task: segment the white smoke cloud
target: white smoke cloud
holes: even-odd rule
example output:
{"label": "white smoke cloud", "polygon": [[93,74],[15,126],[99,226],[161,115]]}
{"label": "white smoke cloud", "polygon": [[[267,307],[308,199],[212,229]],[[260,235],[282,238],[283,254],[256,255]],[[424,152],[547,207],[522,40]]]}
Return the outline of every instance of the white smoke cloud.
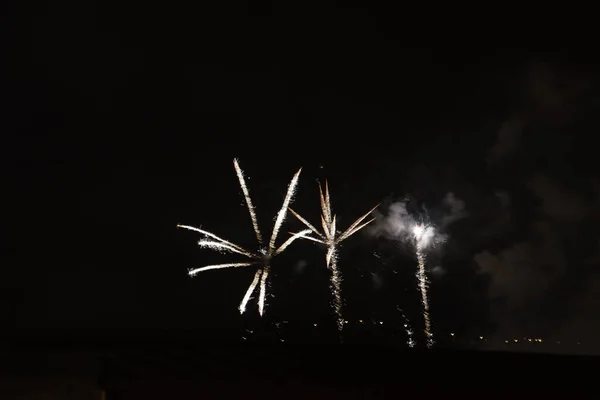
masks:
{"label": "white smoke cloud", "polygon": [[500,128],[497,135],[497,140],[493,147],[489,150],[489,154],[485,161],[489,164],[497,164],[516,152],[519,146],[524,126],[524,122],[519,118],[513,117],[505,122]]}
{"label": "white smoke cloud", "polygon": [[[496,335],[529,334],[539,328],[547,326],[548,322],[545,317],[538,315],[539,308],[548,302],[557,301],[568,304],[567,298],[556,300],[554,290],[569,273],[568,248],[564,237],[570,237],[572,242],[577,240],[579,228],[582,221],[592,221],[599,215],[595,205],[599,203],[597,198],[591,199],[557,179],[541,172],[535,172],[524,180],[529,191],[541,201],[537,209],[529,213],[530,221],[525,229],[521,228],[519,240],[502,249],[480,251],[472,258],[479,267],[479,271],[490,278],[488,294],[491,300],[497,300],[497,306],[492,308],[490,317],[499,326]],[[593,254],[580,254],[585,259],[581,262],[593,265],[599,258],[594,258]],[[504,207],[509,205],[509,199],[502,194],[496,193]]]}
{"label": "white smoke cloud", "polygon": [[564,222],[577,222],[589,217],[592,213],[593,209],[593,203],[588,202],[581,194],[567,188],[556,180],[545,174],[540,173],[536,173],[528,179],[526,183],[529,189],[543,202],[541,211],[554,219]]}
{"label": "white smoke cloud", "polygon": [[530,333],[537,326],[536,312],[547,298],[549,291],[554,283],[564,275],[567,265],[564,249],[558,233],[552,223],[541,220],[532,222],[529,228],[529,237],[495,253],[486,250],[474,255],[474,260],[479,266],[479,272],[488,275],[492,278],[490,282],[489,295],[491,300],[501,300],[502,308],[492,309],[491,317],[498,325],[497,335],[503,336],[521,333]]}
{"label": "white smoke cloud", "polygon": [[549,125],[558,126],[563,125],[572,120],[577,111],[581,112],[581,104],[576,101],[588,92],[593,86],[592,79],[580,73],[575,75],[545,62],[534,62],[527,65],[523,75],[525,85],[520,90],[518,103],[521,105],[513,110],[510,117],[502,124],[498,131],[495,143],[489,151],[486,160],[487,164],[497,166],[504,165],[517,153],[529,126],[540,126]]}
{"label": "white smoke cloud", "polygon": [[372,273],[371,275],[372,281],[373,286],[375,290],[378,290],[382,288],[384,281],[381,275],[376,273]]}
{"label": "white smoke cloud", "polygon": [[446,272],[446,271],[442,266],[438,265],[437,265],[433,267],[431,271],[432,275],[437,278],[441,278]]}
{"label": "white smoke cloud", "polygon": [[444,228],[457,221],[463,218],[467,215],[465,202],[460,199],[450,192],[445,195],[442,201],[442,208],[444,211],[438,223],[427,221],[427,216],[423,215],[412,215],[407,209],[407,201],[399,201],[391,204],[387,209],[387,214],[375,211],[376,220],[367,232],[376,237],[384,237],[388,239],[421,246],[423,248],[436,245],[446,240],[447,236],[439,232],[436,227]]}
{"label": "white smoke cloud", "polygon": [[468,216],[465,207],[465,203],[462,199],[457,198],[453,192],[447,193],[442,202],[446,206],[449,208],[449,214],[443,216],[439,226],[445,227],[458,220]]}
{"label": "white smoke cloud", "polygon": [[297,261],[294,266],[294,271],[297,273],[303,273],[305,270],[308,263],[306,260],[302,259],[301,259]]}
{"label": "white smoke cloud", "polygon": [[404,241],[408,241],[412,236],[412,229],[418,222],[408,213],[405,202],[400,201],[392,204],[388,207],[387,215],[382,214],[378,209],[374,212],[376,219],[374,223],[369,227],[368,232],[375,236],[383,236],[390,239],[394,239]]}
{"label": "white smoke cloud", "polygon": [[[494,251],[481,251],[474,255],[474,260],[479,266],[479,271],[491,277],[489,292],[490,299],[502,299],[503,311],[492,312],[492,319],[506,331],[527,332],[538,322],[534,312],[550,295],[550,288],[564,276],[567,268],[565,249],[559,234],[564,234],[566,224],[572,228],[581,221],[596,215],[594,205],[583,196],[547,174],[536,172],[527,177],[524,185],[543,202],[536,212],[530,214],[531,221],[526,231],[527,236],[503,249]],[[533,132],[550,125],[555,129],[573,120],[574,110],[582,108],[578,100],[591,86],[591,80],[570,74],[554,65],[539,62],[529,64],[524,72],[524,84],[519,94],[519,106],[512,110],[511,115],[498,131],[495,144],[489,151],[486,161],[493,166],[508,166],[512,157],[521,151],[521,143],[527,132]],[[498,192],[497,196],[506,210],[512,202],[506,193]],[[484,232],[479,232],[480,237],[485,237]],[[492,226],[493,231],[500,231]]]}
{"label": "white smoke cloud", "polygon": [[413,227],[413,237],[416,242],[416,244],[419,248],[424,249],[430,246],[436,239],[436,233],[435,229],[431,226],[427,226],[422,224],[419,224]]}
{"label": "white smoke cloud", "polygon": [[507,192],[503,191],[497,191],[495,194],[499,200],[502,207],[503,208],[510,206],[511,202],[510,196]]}

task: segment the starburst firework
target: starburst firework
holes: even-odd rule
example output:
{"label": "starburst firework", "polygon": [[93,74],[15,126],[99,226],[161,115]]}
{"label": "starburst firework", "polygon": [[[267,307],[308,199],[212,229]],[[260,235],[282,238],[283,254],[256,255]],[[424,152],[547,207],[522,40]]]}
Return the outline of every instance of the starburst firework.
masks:
{"label": "starburst firework", "polygon": [[[361,222],[379,206],[379,204],[352,223],[348,229],[342,233],[338,234],[336,227],[336,216],[332,214],[332,210],[328,185],[327,181],[325,181],[325,195],[320,184],[319,186],[321,209],[321,223],[323,232],[320,232],[311,224],[307,220],[290,208],[290,212],[295,216],[313,233],[318,237],[304,235],[300,236],[305,239],[311,240],[325,245],[327,249],[326,256],[326,262],[327,268],[331,270],[331,288],[333,296],[333,305],[337,320],[338,329],[342,330],[344,323],[341,311],[342,304],[341,291],[341,275],[337,265],[337,254],[339,244],[375,220],[375,218],[361,224]],[[302,232],[291,234],[295,236]]]}
{"label": "starburst firework", "polygon": [[272,258],[280,254],[295,240],[310,234],[310,229],[304,230],[293,235],[279,247],[275,246],[278,235],[294,196],[300,174],[301,168],[296,172],[288,186],[282,206],[277,215],[271,236],[268,245],[264,247],[262,235],[258,225],[256,214],[244,176],[237,159],[234,159],[234,166],[245,200],[251,219],[252,224],[259,247],[259,252],[251,252],[233,243],[202,229],[184,225],[177,225],[178,227],[198,232],[205,237],[197,243],[202,248],[207,248],[223,252],[235,253],[246,257],[250,260],[245,262],[211,265],[189,270],[189,275],[194,276],[200,272],[215,269],[255,266],[257,268],[254,277],[239,306],[240,313],[244,313],[248,302],[257,286],[260,286],[259,293],[258,309],[261,316],[264,312],[268,278],[270,271]]}

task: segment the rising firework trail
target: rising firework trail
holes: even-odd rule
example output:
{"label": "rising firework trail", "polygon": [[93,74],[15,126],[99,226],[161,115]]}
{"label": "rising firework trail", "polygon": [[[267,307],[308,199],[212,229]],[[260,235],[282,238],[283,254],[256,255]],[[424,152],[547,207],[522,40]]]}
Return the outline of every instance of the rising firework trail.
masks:
{"label": "rising firework trail", "polygon": [[418,224],[413,227],[412,233],[415,244],[416,253],[418,264],[417,278],[422,301],[424,324],[425,324],[424,331],[426,338],[427,347],[429,348],[434,344],[433,335],[431,331],[431,322],[429,314],[428,285],[429,284],[426,272],[426,249],[435,234],[435,230],[431,226],[420,224]]}
{"label": "rising firework trail", "polygon": [[246,262],[230,263],[206,266],[187,271],[191,277],[201,272],[214,269],[244,267],[255,267],[256,271],[253,280],[245,294],[239,307],[239,311],[243,314],[246,310],[247,304],[258,285],[259,289],[258,311],[261,316],[264,312],[268,278],[270,271],[272,258],[281,253],[294,241],[311,233],[310,229],[304,230],[295,234],[280,246],[276,248],[275,244],[280,230],[295,193],[301,169],[296,172],[289,185],[282,206],[277,215],[271,236],[267,247],[264,247],[263,238],[258,225],[256,214],[245,180],[244,174],[239,165],[238,161],[234,158],[234,166],[245,200],[259,248],[258,252],[251,252],[233,243],[202,229],[184,225],[177,225],[178,227],[198,232],[205,237],[197,243],[202,248],[206,248],[224,252],[234,253],[244,256],[250,260]]}
{"label": "rising firework trail", "polygon": [[327,181],[325,182],[325,195],[321,186],[319,184],[321,211],[321,223],[323,232],[320,232],[304,218],[290,208],[290,212],[294,215],[308,228],[310,232],[314,233],[317,237],[302,235],[302,238],[314,241],[325,245],[327,249],[326,256],[326,262],[327,268],[331,270],[332,275],[330,280],[333,297],[333,305],[337,320],[337,325],[339,330],[343,329],[344,322],[341,311],[342,304],[341,289],[341,275],[337,265],[337,256],[339,244],[375,220],[375,218],[361,224],[361,222],[379,206],[379,204],[352,223],[348,229],[340,234],[336,229],[336,216],[332,214],[329,190]]}

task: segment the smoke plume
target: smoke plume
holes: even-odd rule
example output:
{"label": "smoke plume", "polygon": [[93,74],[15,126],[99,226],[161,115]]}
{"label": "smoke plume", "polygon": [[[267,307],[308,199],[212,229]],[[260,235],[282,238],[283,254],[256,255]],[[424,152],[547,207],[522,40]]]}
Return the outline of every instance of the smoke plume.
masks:
{"label": "smoke plume", "polygon": [[[490,315],[498,328],[498,335],[529,335],[542,332],[548,334],[566,329],[571,315],[578,314],[581,321],[585,318],[579,310],[587,309],[582,305],[574,306],[573,297],[593,304],[587,283],[594,268],[584,260],[594,260],[594,237],[590,237],[590,226],[599,219],[598,195],[590,195],[589,184],[570,165],[574,162],[570,158],[575,151],[577,128],[589,130],[591,125],[582,122],[588,112],[595,121],[597,105],[587,98],[595,83],[591,76],[556,65],[538,62],[528,65],[516,103],[505,122],[497,132],[496,141],[488,152],[486,160],[492,171],[511,180],[511,187],[538,201],[536,206],[525,204],[523,196],[507,199],[499,196],[507,210],[509,229],[503,233],[496,232],[496,238],[475,252],[473,259],[481,272],[489,277]],[[595,326],[592,330],[600,333],[600,323]]]}
{"label": "smoke plume", "polygon": [[[376,219],[368,231],[371,235],[405,243],[412,243],[414,239],[414,227],[420,225],[431,225],[438,229],[442,230],[451,224],[467,216],[464,201],[456,197],[454,193],[450,192],[445,195],[437,209],[435,214],[440,215],[436,220],[432,220],[428,212],[409,211],[408,206],[409,200],[398,201],[391,203],[384,214],[378,210],[374,212]],[[431,241],[435,244],[445,240],[446,235],[436,232],[434,237],[432,229],[427,231],[424,237],[428,242]]]}

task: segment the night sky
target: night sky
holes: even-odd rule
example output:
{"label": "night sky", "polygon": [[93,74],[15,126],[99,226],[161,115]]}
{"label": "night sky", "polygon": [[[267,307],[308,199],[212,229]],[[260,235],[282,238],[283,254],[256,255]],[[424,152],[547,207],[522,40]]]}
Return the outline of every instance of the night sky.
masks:
{"label": "night sky", "polygon": [[[43,336],[145,337],[164,333],[237,340],[245,327],[260,325],[254,301],[242,318],[236,309],[253,275],[252,269],[209,271],[190,279],[186,270],[209,264],[240,261],[238,257],[197,248],[198,235],[176,228],[177,224],[197,225],[255,251],[256,243],[231,160],[237,156],[245,172],[263,233],[268,234],[292,174],[303,166],[294,208],[315,224],[319,220],[318,181],[329,180],[333,204],[341,229],[381,201],[377,223],[343,243],[339,263],[344,279],[345,315],[350,321],[373,320],[400,327],[403,323],[399,307],[419,330],[420,304],[414,276],[416,261],[409,247],[384,232],[390,208],[402,201],[415,216],[425,210],[448,240],[430,253],[432,316],[435,334],[493,338],[542,337],[550,341],[577,342],[594,352],[600,330],[600,224],[600,187],[595,140],[600,106],[594,64],[579,52],[481,47],[437,42],[436,48],[425,48],[406,15],[396,19],[397,10],[367,9],[322,3],[319,11],[255,2],[213,8],[127,3],[116,8],[92,1],[62,1],[31,8],[15,8],[2,29],[12,39],[4,51],[9,61],[0,67],[3,107],[4,244],[7,248],[0,288],[0,307],[5,334]],[[315,324],[333,324],[323,250],[310,242],[298,241],[274,262],[266,320],[296,323],[299,332]],[[302,225],[290,214],[278,243]],[[443,202],[450,192],[454,203]]]}

